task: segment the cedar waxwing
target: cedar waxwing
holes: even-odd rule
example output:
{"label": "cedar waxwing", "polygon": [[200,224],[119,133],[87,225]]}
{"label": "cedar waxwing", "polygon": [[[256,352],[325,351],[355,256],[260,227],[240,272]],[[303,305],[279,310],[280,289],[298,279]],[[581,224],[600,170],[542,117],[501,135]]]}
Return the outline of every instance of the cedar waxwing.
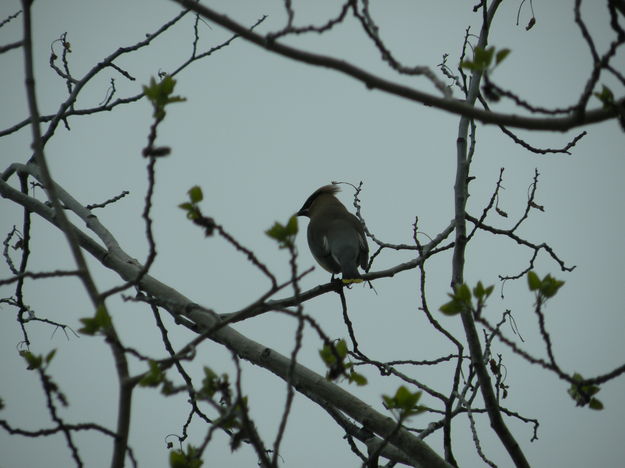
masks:
{"label": "cedar waxwing", "polygon": [[310,218],[307,233],[309,247],[315,259],[323,268],[333,274],[342,273],[342,282],[347,283],[362,282],[361,276],[358,270],[359,264],[363,269],[367,267],[369,250],[362,223],[352,214],[345,207],[334,195],[340,190],[336,185],[326,185],[315,191],[306,201],[301,209],[297,212],[297,216],[306,216]]}

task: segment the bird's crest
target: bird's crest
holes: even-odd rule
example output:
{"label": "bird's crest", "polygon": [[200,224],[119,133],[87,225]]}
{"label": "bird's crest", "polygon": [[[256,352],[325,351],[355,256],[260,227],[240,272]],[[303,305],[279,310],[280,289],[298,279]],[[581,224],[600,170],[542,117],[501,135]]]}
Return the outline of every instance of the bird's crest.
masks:
{"label": "bird's crest", "polygon": [[315,200],[320,196],[326,194],[333,196],[337,194],[340,190],[339,186],[335,184],[326,185],[321,187],[315,191],[312,195],[310,195],[301,208],[300,213],[303,213],[307,211]]}

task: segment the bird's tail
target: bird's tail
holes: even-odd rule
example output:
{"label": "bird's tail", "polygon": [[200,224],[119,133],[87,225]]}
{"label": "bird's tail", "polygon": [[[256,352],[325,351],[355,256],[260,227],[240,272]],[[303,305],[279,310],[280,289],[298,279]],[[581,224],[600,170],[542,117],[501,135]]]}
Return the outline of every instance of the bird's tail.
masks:
{"label": "bird's tail", "polygon": [[342,282],[345,284],[359,283],[364,282],[360,274],[354,261],[352,259],[351,261],[345,262],[341,264],[342,276]]}
{"label": "bird's tail", "polygon": [[349,284],[360,283],[364,281],[362,278],[350,278],[348,279],[344,277],[343,276],[342,281],[345,284]]}

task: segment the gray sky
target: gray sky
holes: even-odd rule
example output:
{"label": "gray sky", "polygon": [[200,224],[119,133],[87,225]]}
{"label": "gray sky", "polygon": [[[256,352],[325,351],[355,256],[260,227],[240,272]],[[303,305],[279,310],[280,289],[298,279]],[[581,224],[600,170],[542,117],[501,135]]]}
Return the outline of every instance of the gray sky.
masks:
{"label": "gray sky", "polygon": [[[179,76],[176,92],[188,100],[170,107],[157,141],[172,148],[172,155],[159,161],[153,218],[159,253],[151,274],[196,301],[221,313],[236,311],[266,291],[268,283],[241,255],[218,238],[205,239],[177,207],[193,184],[203,186],[203,208],[283,279],[288,278],[288,258],[262,232],[277,220],[284,222],[316,188],[331,181],[363,182],[362,213],[370,230],[386,242],[410,242],[414,217],[419,216],[420,231],[434,237],[452,218],[458,117],[373,91],[338,73],[289,61],[239,40],[211,57],[191,66]],[[538,156],[525,151],[494,127],[479,126],[468,210],[478,215],[493,191],[501,166],[505,169],[500,205],[510,218],[490,217],[490,223],[507,229],[521,216],[535,168],[540,173],[537,201],[546,212],[533,211],[519,233],[534,243],[548,242],[575,272],[566,274],[542,252],[535,270],[567,281],[563,290],[548,304],[547,319],[557,357],[564,369],[592,377],[624,362],[625,298],[622,293],[624,177],[623,135],[616,122],[592,126],[570,155]],[[142,100],[111,113],[70,120],[71,131],[60,128],[45,150],[54,178],[82,203],[100,202],[129,189],[132,194],[97,214],[129,254],[143,261],[148,251],[141,214],[146,186],[145,161],[141,156],[151,119],[151,107]],[[533,466],[618,466],[623,461],[624,378],[608,383],[598,395],[606,409],[600,412],[577,408],[566,393],[567,385],[546,372],[517,359],[505,346],[497,344],[494,351],[504,356],[510,393],[504,406],[541,422],[538,441],[531,443],[532,427],[511,420],[510,426]],[[530,13],[524,4],[519,26],[515,25],[519,2],[503,2],[490,37],[491,43],[513,51],[492,77],[500,84],[541,106],[567,106],[579,96],[589,72],[590,56],[573,22],[572,1],[535,2],[536,27],[525,32]],[[35,67],[41,113],[54,113],[66,95],[65,85],[47,66],[51,42],[66,30],[72,49],[69,67],[78,78],[117,48],[135,43],[175,14],[177,7],[168,1],[67,1],[34,3]],[[411,271],[375,282],[376,292],[358,286],[347,292],[351,317],[363,352],[379,360],[430,359],[453,352],[417,308],[418,274]],[[30,326],[33,353],[59,349],[50,369],[72,405],[63,413],[70,422],[95,421],[114,428],[117,384],[109,351],[100,338],[66,336],[40,324]],[[407,64],[435,67],[447,52],[449,66],[456,65],[467,25],[477,34],[480,18],[465,1],[398,1],[372,8],[388,46]],[[498,285],[486,312],[493,323],[505,309],[511,309],[528,351],[545,357],[525,280],[505,284],[503,300],[498,276],[519,273],[532,255],[510,241],[483,234],[467,247],[466,282]],[[298,394],[281,453],[285,467],[359,466],[332,419]],[[0,308],[0,394],[6,405],[2,417],[23,428],[50,427],[37,375],[26,371],[16,349],[21,336],[12,308]],[[191,16],[148,48],[118,62],[137,79],[131,83],[112,70],[104,71],[84,92],[78,107],[92,107],[104,100],[111,76],[121,96],[135,95],[151,76],[174,69],[189,56],[193,36]],[[142,466],[166,466],[165,435],[179,433],[187,413],[184,397],[164,399],[153,389],[135,392],[131,443]],[[79,328],[79,319],[93,312],[77,281],[56,279],[27,283],[27,301],[38,315]],[[299,37],[292,44],[349,60],[385,77],[393,76],[352,20],[328,35]],[[34,440],[0,434],[0,467],[66,466],[71,455],[61,437]],[[284,383],[261,369],[244,366],[252,413],[267,441],[273,439],[283,407]],[[150,310],[114,299],[108,304],[122,341],[156,357],[165,356]],[[0,55],[0,129],[27,117],[20,51]],[[73,267],[62,235],[35,218],[30,271]],[[287,354],[293,346],[295,321],[277,314],[266,314],[235,327],[253,339]],[[261,32],[280,29],[285,18],[279,2],[210,2],[246,25],[267,14]],[[428,262],[428,300],[433,311],[447,300],[452,257],[445,253]],[[328,295],[304,305],[331,337],[347,337],[337,296]],[[206,453],[206,466],[255,466],[255,456],[248,446],[231,455],[225,438],[218,434]],[[28,128],[0,140],[0,169],[30,157]],[[190,371],[199,383],[203,364],[219,372],[232,372],[231,358],[220,347],[205,343]],[[108,466],[111,444],[96,434],[77,436],[87,467]],[[456,456],[462,466],[480,466],[466,420],[458,418],[453,426]],[[392,393],[400,382],[367,371],[369,386],[349,389],[380,410],[382,393]],[[584,16],[601,52],[609,42],[606,11],[587,1]],[[333,1],[296,6],[296,25],[323,21],[337,12]],[[449,391],[451,368],[405,369],[408,374],[443,392]],[[483,449],[500,466],[511,465],[483,416],[480,420]],[[581,130],[563,134],[518,132],[536,146],[561,147]],[[318,340],[308,329],[300,361],[322,373]],[[217,45],[231,35],[216,25],[200,24],[201,51]],[[0,233],[21,224],[21,212],[4,200],[0,204]],[[89,260],[100,289],[119,284],[119,279]],[[0,45],[19,40],[20,19],[0,29]],[[386,252],[373,267],[378,270],[411,258],[407,253]],[[302,234],[297,241],[301,269],[314,265]],[[174,344],[181,346],[193,337],[167,319]],[[308,289],[329,279],[318,267],[301,282]],[[461,336],[459,319],[436,315],[440,322]],[[0,4],[0,19],[18,10],[19,2],[12,0]],[[195,422],[188,442],[198,444],[206,428]],[[429,91],[432,87],[421,78],[401,78],[402,82]],[[426,440],[439,453],[443,452],[439,433]],[[340,198],[350,207],[352,192],[345,187]],[[424,415],[411,421],[417,428],[428,425]],[[614,63],[623,73],[625,62],[622,53]],[[623,91],[610,80],[601,80],[619,94]],[[2,287],[1,296],[12,294],[12,288]],[[505,101],[496,110],[512,110]],[[10,275],[3,263],[0,278]]]}

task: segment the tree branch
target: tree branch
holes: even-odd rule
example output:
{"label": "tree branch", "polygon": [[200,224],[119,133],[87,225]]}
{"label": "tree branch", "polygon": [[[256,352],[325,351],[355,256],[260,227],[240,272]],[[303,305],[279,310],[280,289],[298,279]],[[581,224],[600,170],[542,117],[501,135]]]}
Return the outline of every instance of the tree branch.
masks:
{"label": "tree branch", "polygon": [[[291,382],[295,389],[306,396],[320,398],[357,421],[384,439],[396,430],[396,422],[389,417],[379,413],[362,401],[318,374],[300,364],[293,364],[291,360],[272,349],[264,346],[246,337],[228,326],[217,329],[209,338],[222,344],[242,358],[268,370],[286,381],[290,376]],[[177,320],[184,318],[182,322],[186,327],[200,334],[220,324],[220,318],[215,313],[198,305],[165,284],[146,274],[139,283],[140,289],[154,298],[154,302],[164,308]],[[115,249],[107,249],[73,225],[71,228],[80,246],[89,252],[106,267],[114,271],[125,281],[134,281],[140,274],[142,266],[122,250],[116,240],[112,238],[107,241]],[[448,464],[427,445],[408,431],[403,428],[389,439],[392,444],[403,452],[417,466],[449,468]],[[60,227],[52,209],[40,202],[16,190],[3,180],[0,180],[0,195],[24,206],[56,226]],[[68,208],[75,207],[80,217],[86,210],[66,192],[61,191],[63,204]],[[95,232],[109,233],[92,214],[89,226]]]}
{"label": "tree branch", "polygon": [[[245,39],[265,49],[295,60],[317,66],[329,68],[349,76],[363,83],[369,89],[375,89],[435,108],[480,121],[486,124],[494,124],[534,130],[566,131],[570,129],[615,118],[618,112],[613,108],[599,108],[582,113],[572,113],[565,117],[540,118],[500,113],[479,109],[467,103],[454,99],[435,96],[374,75],[346,61],[302,50],[273,40],[268,36],[257,34],[226,16],[193,0],[172,0],[185,8],[189,9],[239,35]],[[620,99],[616,106],[625,105],[625,99]]]}
{"label": "tree branch", "polygon": [[[461,313],[461,317],[474,367],[478,378],[482,395],[492,427],[505,447],[516,466],[529,468],[529,465],[519,445],[503,420],[487,369],[485,365],[483,352],[471,310],[465,307]],[[468,196],[469,170],[469,162],[467,154],[467,142],[470,119],[464,115],[460,121],[457,142],[457,171],[454,189],[455,197],[455,219],[456,237],[452,265],[452,287],[458,286],[464,283],[463,275],[465,256],[465,248],[467,240],[466,231],[466,203]],[[488,42],[488,36],[490,24],[499,5],[502,0],[493,0],[487,11],[485,1],[481,7],[484,11],[484,20],[477,47],[485,49]],[[482,75],[482,71],[473,71],[467,94],[467,104],[474,105],[479,94],[480,82]]]}

